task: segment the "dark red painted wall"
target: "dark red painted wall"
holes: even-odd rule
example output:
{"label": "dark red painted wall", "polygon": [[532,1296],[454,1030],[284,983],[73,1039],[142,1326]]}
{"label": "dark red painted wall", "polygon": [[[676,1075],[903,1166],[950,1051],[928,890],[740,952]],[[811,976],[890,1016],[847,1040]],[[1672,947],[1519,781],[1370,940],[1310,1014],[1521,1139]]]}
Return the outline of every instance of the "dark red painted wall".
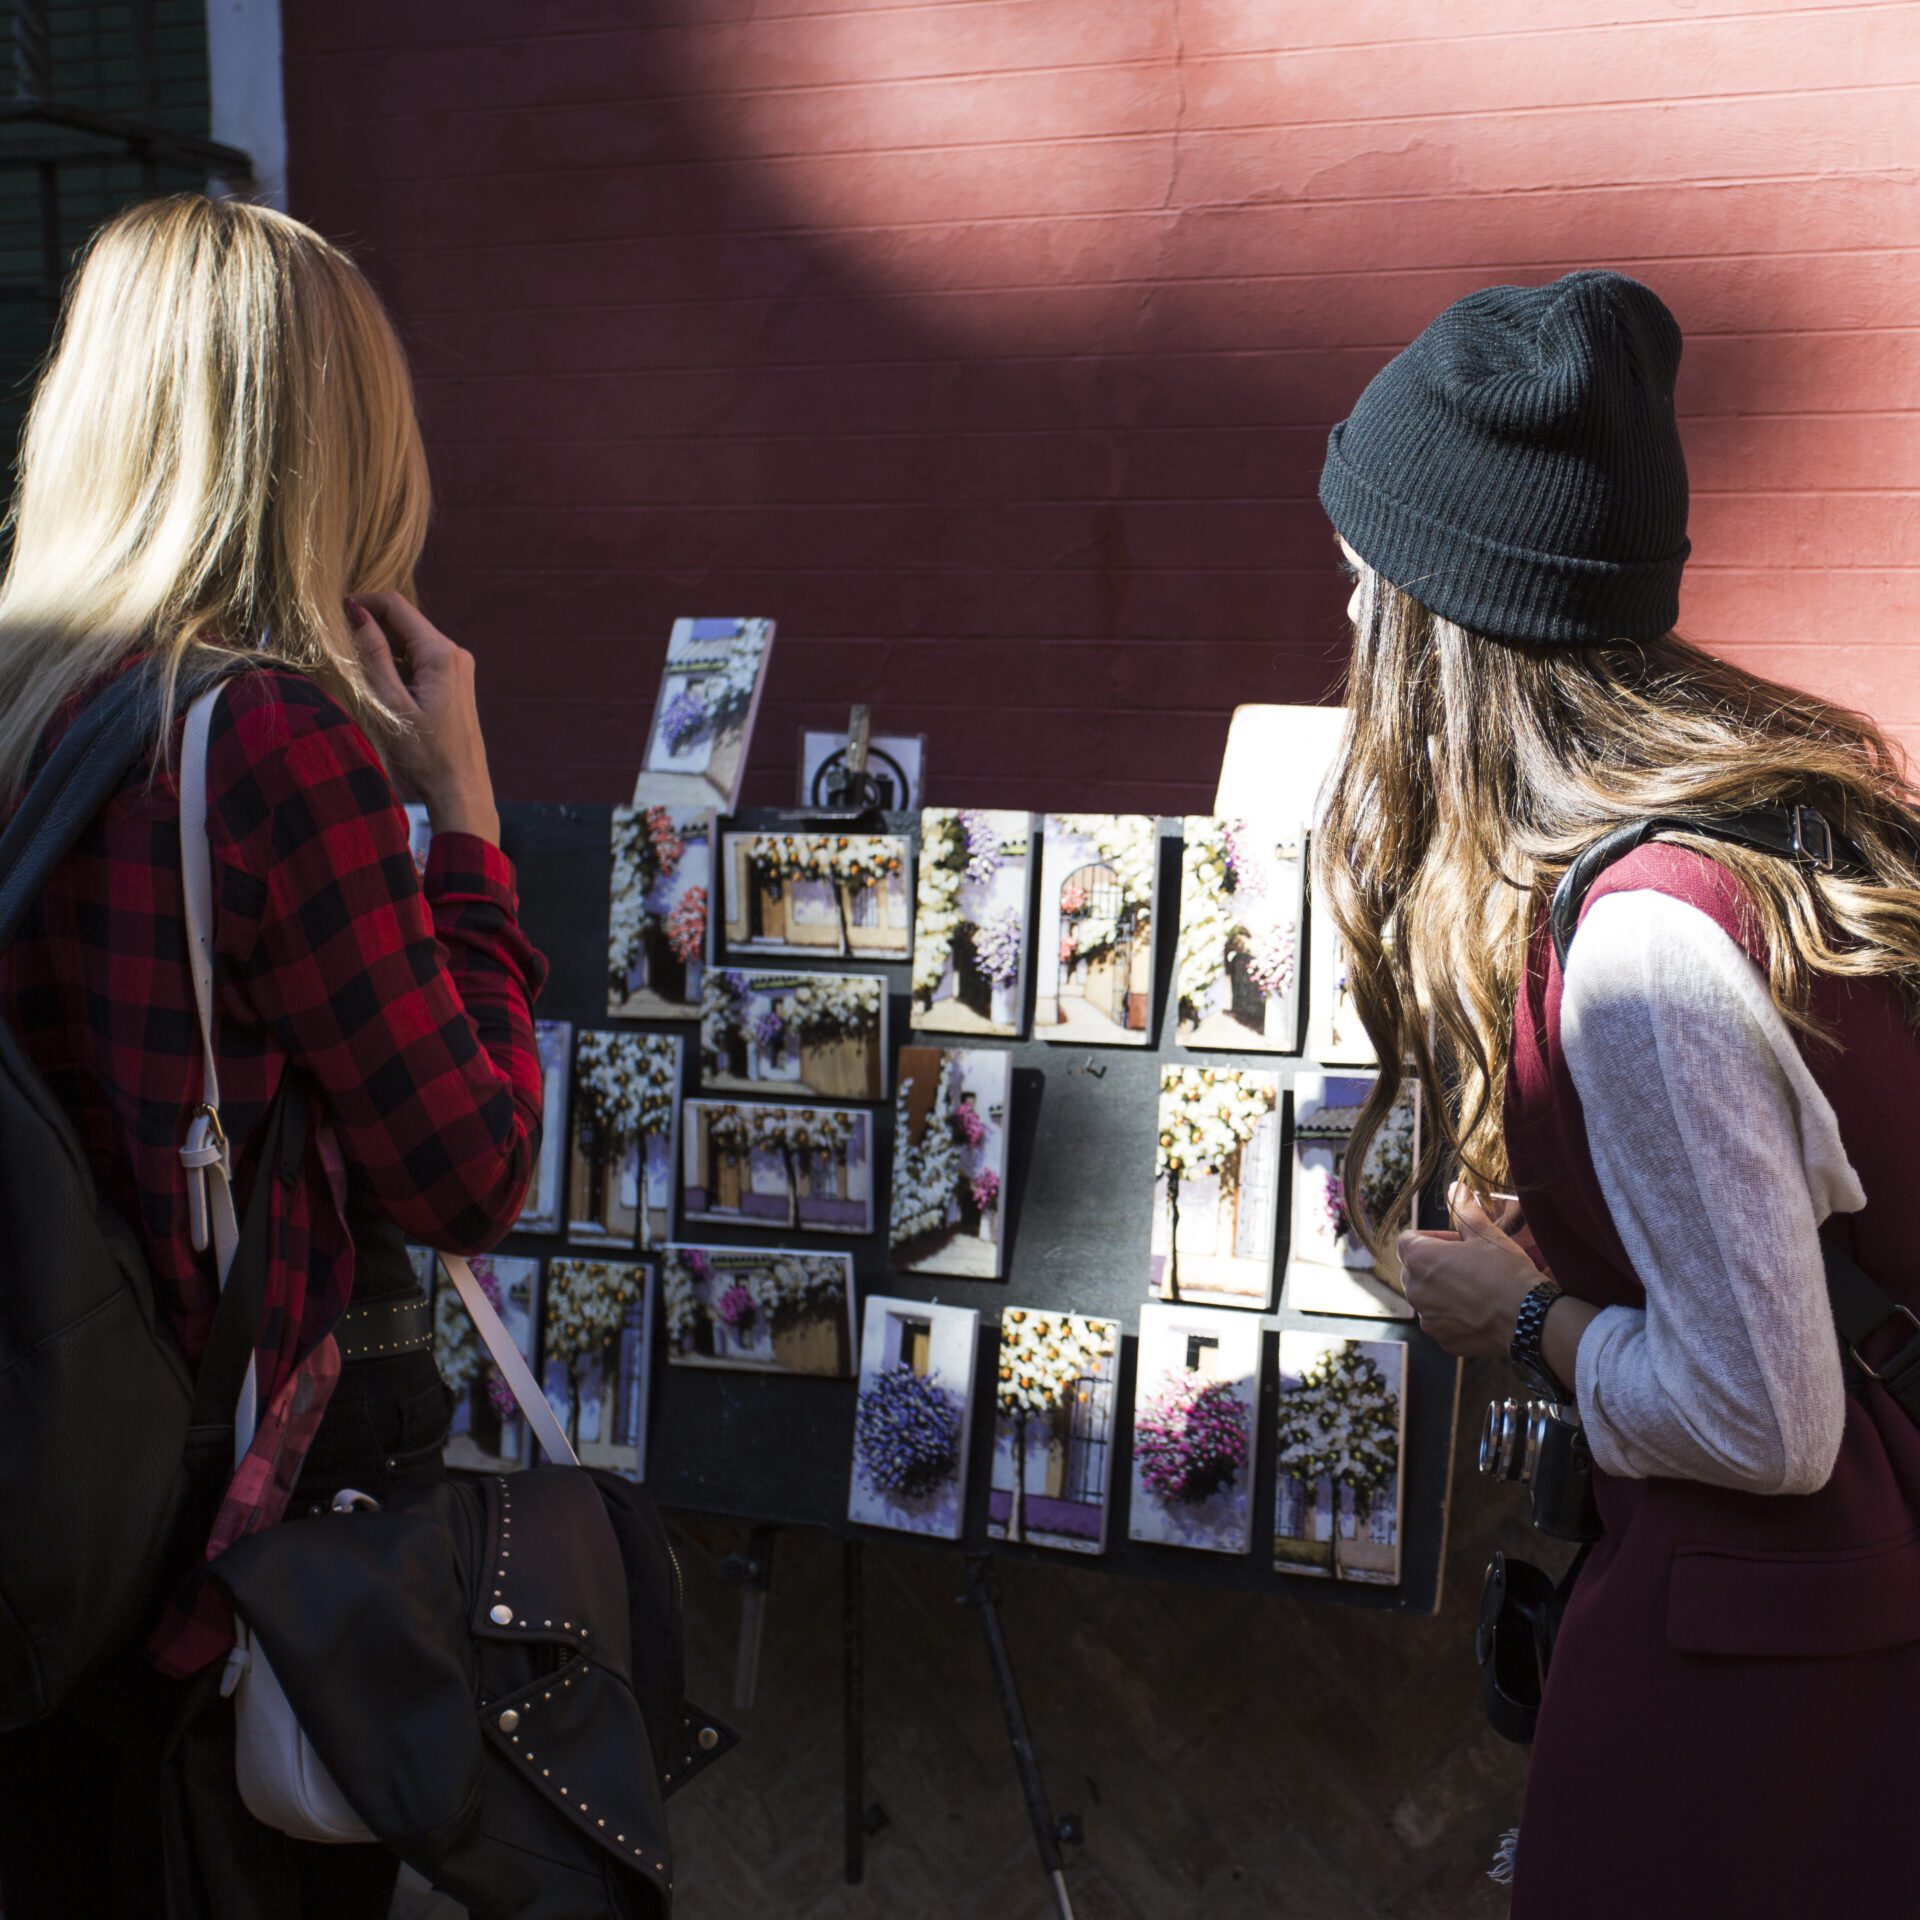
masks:
{"label": "dark red painted wall", "polygon": [[929,734],[934,798],[996,805],[1205,807],[1235,703],[1322,698],[1339,673],[1343,592],[1313,492],[1326,432],[1376,367],[1448,300],[1480,284],[1608,263],[1650,280],[1689,333],[1680,397],[1697,501],[1684,623],[1696,639],[1869,708],[1920,743],[1920,191],[1920,11],[1913,6],[1644,1],[951,0],[914,6],[843,0],[285,0],[294,211],[355,248],[391,301],[414,353],[441,501],[425,585],[434,616],[483,655],[482,693],[503,791],[515,798],[608,800],[631,786],[669,624],[678,613],[768,613],[782,628],[747,796],[788,797],[796,729],[871,697],[883,726]]}

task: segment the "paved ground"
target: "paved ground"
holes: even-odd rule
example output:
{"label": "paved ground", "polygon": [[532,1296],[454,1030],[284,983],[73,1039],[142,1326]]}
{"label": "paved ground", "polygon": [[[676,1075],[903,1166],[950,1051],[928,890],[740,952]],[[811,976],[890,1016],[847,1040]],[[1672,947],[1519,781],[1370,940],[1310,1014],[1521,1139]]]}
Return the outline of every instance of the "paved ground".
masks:
{"label": "paved ground", "polygon": [[[1093,1574],[1070,1564],[1008,1567],[1002,1576],[1003,1620],[1055,1807],[1082,1815],[1087,1843],[1074,1853],[1067,1878],[1081,1920],[1501,1920],[1505,1898],[1483,1873],[1499,1833],[1517,1818],[1525,1757],[1482,1730],[1468,1639],[1482,1568],[1496,1543],[1530,1550],[1518,1490],[1482,1488],[1463,1440],[1443,1615],[1412,1620]],[[825,1538],[781,1537],[759,1695],[742,1749],[674,1804],[682,1920],[871,1920],[1046,1920],[1051,1912],[974,1619],[955,1603],[961,1568],[951,1556],[906,1545],[867,1549],[868,1790],[887,1818],[869,1842],[866,1884],[842,1884],[838,1546]],[[714,1571],[738,1533],[702,1525],[685,1554],[695,1626],[692,1685],[722,1708],[730,1686],[738,1596]],[[1505,1369],[1469,1367],[1462,1420],[1468,1436]],[[451,1920],[454,1909],[403,1895],[397,1914]]]}

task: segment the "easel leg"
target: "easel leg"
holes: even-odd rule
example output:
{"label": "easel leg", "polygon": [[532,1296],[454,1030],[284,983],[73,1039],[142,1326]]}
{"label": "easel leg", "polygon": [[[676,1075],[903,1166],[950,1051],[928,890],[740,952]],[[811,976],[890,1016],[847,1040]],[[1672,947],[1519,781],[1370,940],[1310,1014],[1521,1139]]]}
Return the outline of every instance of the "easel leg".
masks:
{"label": "easel leg", "polygon": [[1073,1920],[1073,1911],[1065,1879],[1060,1840],[1078,1826],[1070,1817],[1058,1821],[1053,1814],[1019,1697],[990,1579],[990,1561],[983,1557],[969,1560],[965,1601],[979,1616],[1042,1865],[1050,1879],[1060,1920]]}
{"label": "easel leg", "polygon": [[719,1568],[723,1580],[743,1588],[743,1595],[732,1704],[739,1711],[751,1710],[755,1699],[771,1573],[775,1528],[758,1525],[751,1530],[747,1552],[726,1555]]}
{"label": "easel leg", "polygon": [[864,1845],[867,1828],[864,1774],[864,1679],[862,1633],[863,1572],[861,1543],[850,1540],[843,1542],[843,1725],[845,1882],[857,1886],[864,1879]]}

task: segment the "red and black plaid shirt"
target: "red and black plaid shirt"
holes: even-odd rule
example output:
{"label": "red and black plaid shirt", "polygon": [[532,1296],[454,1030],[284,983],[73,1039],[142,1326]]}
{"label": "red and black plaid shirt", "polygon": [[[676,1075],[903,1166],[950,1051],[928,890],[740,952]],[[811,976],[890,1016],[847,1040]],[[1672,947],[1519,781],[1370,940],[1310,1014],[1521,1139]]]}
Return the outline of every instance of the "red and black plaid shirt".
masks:
{"label": "red and black plaid shirt", "polygon": [[[334,699],[297,672],[264,669],[229,680],[216,707],[209,748],[208,821],[214,858],[217,1055],[224,1126],[236,1146],[236,1204],[251,1193],[258,1124],[289,1066],[300,1070],[316,1101],[301,1180],[271,1193],[271,1261],[259,1347],[262,1420],[219,1512],[206,1556],[281,1517],[340,1369],[332,1328],[353,1293],[354,1252],[344,1215],[348,1169],[408,1236],[454,1251],[483,1251],[513,1223],[538,1150],[543,1085],[530,1013],[547,968],[518,928],[512,866],[494,846],[472,835],[435,835],[423,883],[409,851],[407,819],[368,740]],[[180,1148],[203,1073],[183,918],[175,779],[133,773],[61,866],[0,961],[0,1010],[76,1124],[104,1200],[141,1231],[160,1303],[190,1360],[199,1358],[218,1298],[213,1256],[192,1251]],[[231,1628],[220,1589],[200,1580],[163,1620],[152,1650],[165,1671],[189,1673],[225,1651]],[[73,708],[48,730],[46,752]]]}

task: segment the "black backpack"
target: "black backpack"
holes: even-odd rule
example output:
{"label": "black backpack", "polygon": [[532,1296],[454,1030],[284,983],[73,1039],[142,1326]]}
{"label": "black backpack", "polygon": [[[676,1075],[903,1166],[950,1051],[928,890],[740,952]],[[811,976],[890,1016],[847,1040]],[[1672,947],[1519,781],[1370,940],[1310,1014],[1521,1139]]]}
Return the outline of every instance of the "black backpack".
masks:
{"label": "black backpack", "polygon": [[[5,1022],[0,1021],[0,1732],[51,1713],[82,1677],[130,1642],[153,1617],[186,1501],[194,1385],[182,1353],[159,1315],[142,1246],[130,1226],[103,1206],[73,1125]],[[0,947],[11,939],[54,869],[157,738],[161,697],[154,677],[137,668],[124,673],[82,711],[36,776],[0,839]],[[219,675],[244,666],[237,659],[214,668]]]}

